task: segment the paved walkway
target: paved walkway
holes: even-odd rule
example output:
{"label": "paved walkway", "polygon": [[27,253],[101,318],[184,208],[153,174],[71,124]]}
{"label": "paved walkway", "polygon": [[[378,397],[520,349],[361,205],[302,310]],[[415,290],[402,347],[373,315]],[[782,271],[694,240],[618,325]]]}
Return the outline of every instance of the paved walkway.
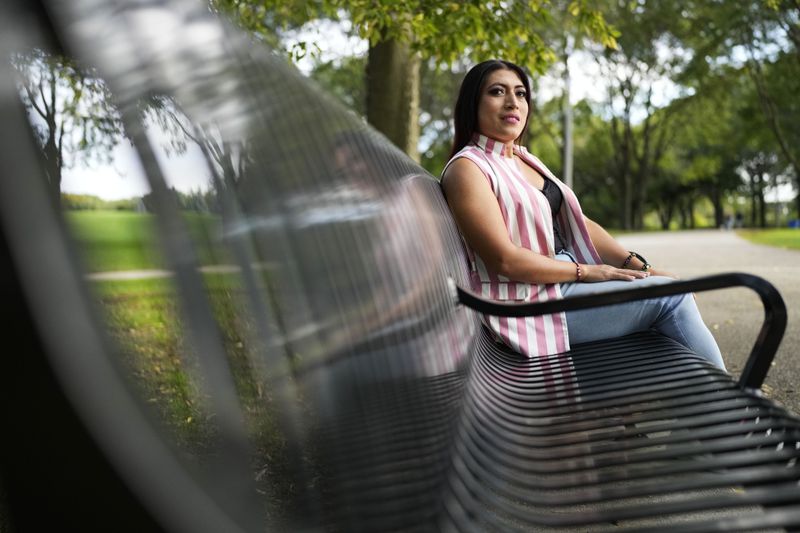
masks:
{"label": "paved walkway", "polygon": [[[765,390],[770,397],[784,404],[794,411],[800,413],[800,319],[800,251],[779,249],[750,243],[731,232],[715,230],[627,234],[617,238],[624,246],[643,255],[653,264],[672,272],[685,279],[716,273],[731,272],[743,272],[761,276],[777,287],[786,302],[789,318],[785,336],[766,381]],[[722,350],[729,371],[735,374],[741,370],[753,344],[763,319],[763,307],[758,297],[748,289],[736,288],[697,294],[698,306]]]}
{"label": "paved walkway", "polygon": [[[173,271],[161,269],[144,269],[140,270],[114,271],[89,273],[85,275],[85,279],[93,281],[118,281],[159,278],[168,278],[174,275]],[[199,270],[204,273],[236,273],[240,271],[239,267],[235,265],[211,265],[199,267]]]}

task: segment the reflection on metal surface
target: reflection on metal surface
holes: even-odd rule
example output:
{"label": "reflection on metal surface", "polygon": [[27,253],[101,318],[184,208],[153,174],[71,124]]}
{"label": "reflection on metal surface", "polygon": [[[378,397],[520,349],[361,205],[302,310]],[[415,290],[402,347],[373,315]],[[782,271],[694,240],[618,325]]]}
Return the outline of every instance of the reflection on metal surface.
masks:
{"label": "reflection on metal surface", "polygon": [[[467,278],[460,257],[460,244],[434,180],[346,110],[315,89],[279,57],[256,46],[212,16],[202,4],[181,1],[105,2],[89,1],[47,4],[67,52],[94,66],[110,86],[153,193],[150,200],[168,279],[163,282],[173,296],[180,321],[166,328],[176,332],[181,357],[174,369],[199,390],[199,420],[177,420],[166,397],[156,396],[159,413],[177,429],[160,437],[192,452],[180,460],[198,483],[196,488],[242,528],[252,530],[260,523],[281,527],[369,528],[377,516],[401,527],[432,523],[438,504],[418,489],[444,484],[447,468],[441,460],[449,445],[466,359],[478,323],[469,312],[456,309],[449,295],[448,277]],[[210,221],[220,229],[201,237],[224,257],[225,264],[203,264],[197,234],[177,212],[170,184],[178,182],[157,152],[159,142],[203,154],[218,212]],[[113,326],[109,336],[133,357],[143,358],[113,320],[123,307],[99,293],[99,321]],[[133,461],[119,450],[123,433],[113,425],[105,427],[107,452],[119,462]],[[132,486],[142,490],[159,474],[140,464],[135,471],[123,466]],[[141,383],[130,390],[149,395],[151,374],[142,362],[126,379]],[[375,507],[351,506],[366,490],[398,495]],[[92,283],[125,283],[112,273],[87,279]],[[159,135],[148,134],[143,119],[161,129]],[[397,420],[373,420],[380,413],[397,413]],[[421,420],[426,430],[396,424]],[[71,354],[56,348],[51,356],[68,360]]]}

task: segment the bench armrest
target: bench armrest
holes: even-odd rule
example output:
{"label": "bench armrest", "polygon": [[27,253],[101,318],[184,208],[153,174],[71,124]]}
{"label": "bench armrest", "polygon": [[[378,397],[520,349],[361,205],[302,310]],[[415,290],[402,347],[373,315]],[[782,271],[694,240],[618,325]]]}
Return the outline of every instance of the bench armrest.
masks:
{"label": "bench armrest", "polygon": [[458,302],[483,314],[510,317],[525,317],[591,308],[657,297],[735,287],[746,287],[756,292],[761,299],[765,312],[765,316],[759,333],[738,382],[739,387],[747,389],[760,389],[781,341],[787,324],[787,312],[783,298],[774,286],[763,278],[754,275],[742,273],[725,273],[665,284],[634,289],[629,289],[533,303],[508,303],[485,299],[469,290],[456,285]]}

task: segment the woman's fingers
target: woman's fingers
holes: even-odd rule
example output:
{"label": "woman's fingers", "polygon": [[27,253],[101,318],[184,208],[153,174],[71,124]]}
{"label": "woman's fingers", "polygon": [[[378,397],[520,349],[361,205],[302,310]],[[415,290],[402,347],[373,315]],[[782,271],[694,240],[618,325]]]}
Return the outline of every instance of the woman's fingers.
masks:
{"label": "woman's fingers", "polygon": [[585,265],[587,272],[585,280],[586,282],[614,280],[632,281],[649,277],[649,272],[644,272],[618,268],[607,265]]}

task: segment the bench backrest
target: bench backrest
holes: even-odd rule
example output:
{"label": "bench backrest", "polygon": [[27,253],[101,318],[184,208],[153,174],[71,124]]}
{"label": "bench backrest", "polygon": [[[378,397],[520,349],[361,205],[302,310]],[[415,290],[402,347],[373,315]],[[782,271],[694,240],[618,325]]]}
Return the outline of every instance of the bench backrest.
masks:
{"label": "bench backrest", "polygon": [[[271,371],[272,376],[288,374],[307,404],[296,446],[319,451],[310,472],[299,469],[292,475],[299,479],[322,471],[319,493],[311,497],[323,503],[321,520],[346,530],[411,529],[434,522],[439,512],[470,354],[480,328],[476,313],[455,304],[451,280],[468,286],[468,272],[461,240],[437,181],[409,163],[405,157],[377,136],[361,135],[357,143],[344,147],[346,158],[320,166],[322,174],[300,173],[290,179],[245,177],[241,187],[248,190],[244,219],[273,221],[250,232],[260,260],[266,265],[265,280],[271,294],[277,337],[284,341],[273,345],[289,364],[284,372]],[[272,154],[271,161],[288,159],[292,154]]]}
{"label": "bench backrest", "polygon": [[[40,171],[30,139],[19,135],[5,146],[8,161],[16,161],[15,182],[4,183],[5,198],[20,198],[26,209],[6,212],[21,226],[36,229],[33,247],[20,240],[10,254],[30,253],[20,264],[53,267],[43,283],[29,270],[23,273],[42,324],[53,351],[42,355],[61,362],[65,387],[77,392],[77,410],[104,430],[106,453],[128,469],[120,475],[122,486],[137,485],[137,494],[162,493],[160,520],[187,523],[186,530],[230,530],[214,526],[230,518],[241,524],[257,524],[259,506],[247,457],[252,453],[275,472],[276,485],[301,487],[292,496],[267,505],[271,515],[289,515],[301,525],[337,524],[339,529],[410,528],[432,523],[439,510],[465,375],[480,326],[476,313],[456,305],[451,280],[469,285],[462,243],[435,179],[286,63],[212,17],[203,6],[188,7],[179,1],[106,5],[87,1],[41,7],[53,20],[39,20],[43,37],[97,70],[110,87],[150,190],[154,222],[174,291],[177,323],[186,370],[180,377],[196,381],[210,433],[207,453],[188,468],[150,419],[142,401],[126,393],[129,383],[114,367],[101,321],[91,312],[81,268],[46,242],[70,243],[57,214],[51,213],[39,182],[18,179]],[[230,296],[237,331],[219,324],[194,241],[175,205],[170,187],[182,179],[156,155],[159,141],[144,132],[141,109],[149,104],[200,160],[190,172],[207,172],[221,210],[222,228],[218,245],[224,249],[220,292]],[[243,386],[263,392],[268,426],[274,417],[280,434],[269,437],[285,446],[249,442],[239,395]],[[27,126],[17,103],[7,109],[16,114],[3,125],[22,132]],[[53,315],[46,302],[55,298],[68,313]],[[18,45],[13,39],[2,42],[3,52],[15,53]],[[172,23],[170,32],[147,33],[166,21]],[[44,444],[33,442],[14,450],[31,452]],[[108,407],[102,422],[92,406]],[[86,386],[79,377],[90,375],[95,386]],[[190,433],[195,420],[180,421]],[[38,38],[33,30],[18,38]],[[218,507],[202,506],[205,497]],[[59,27],[59,39],[47,33]]]}

